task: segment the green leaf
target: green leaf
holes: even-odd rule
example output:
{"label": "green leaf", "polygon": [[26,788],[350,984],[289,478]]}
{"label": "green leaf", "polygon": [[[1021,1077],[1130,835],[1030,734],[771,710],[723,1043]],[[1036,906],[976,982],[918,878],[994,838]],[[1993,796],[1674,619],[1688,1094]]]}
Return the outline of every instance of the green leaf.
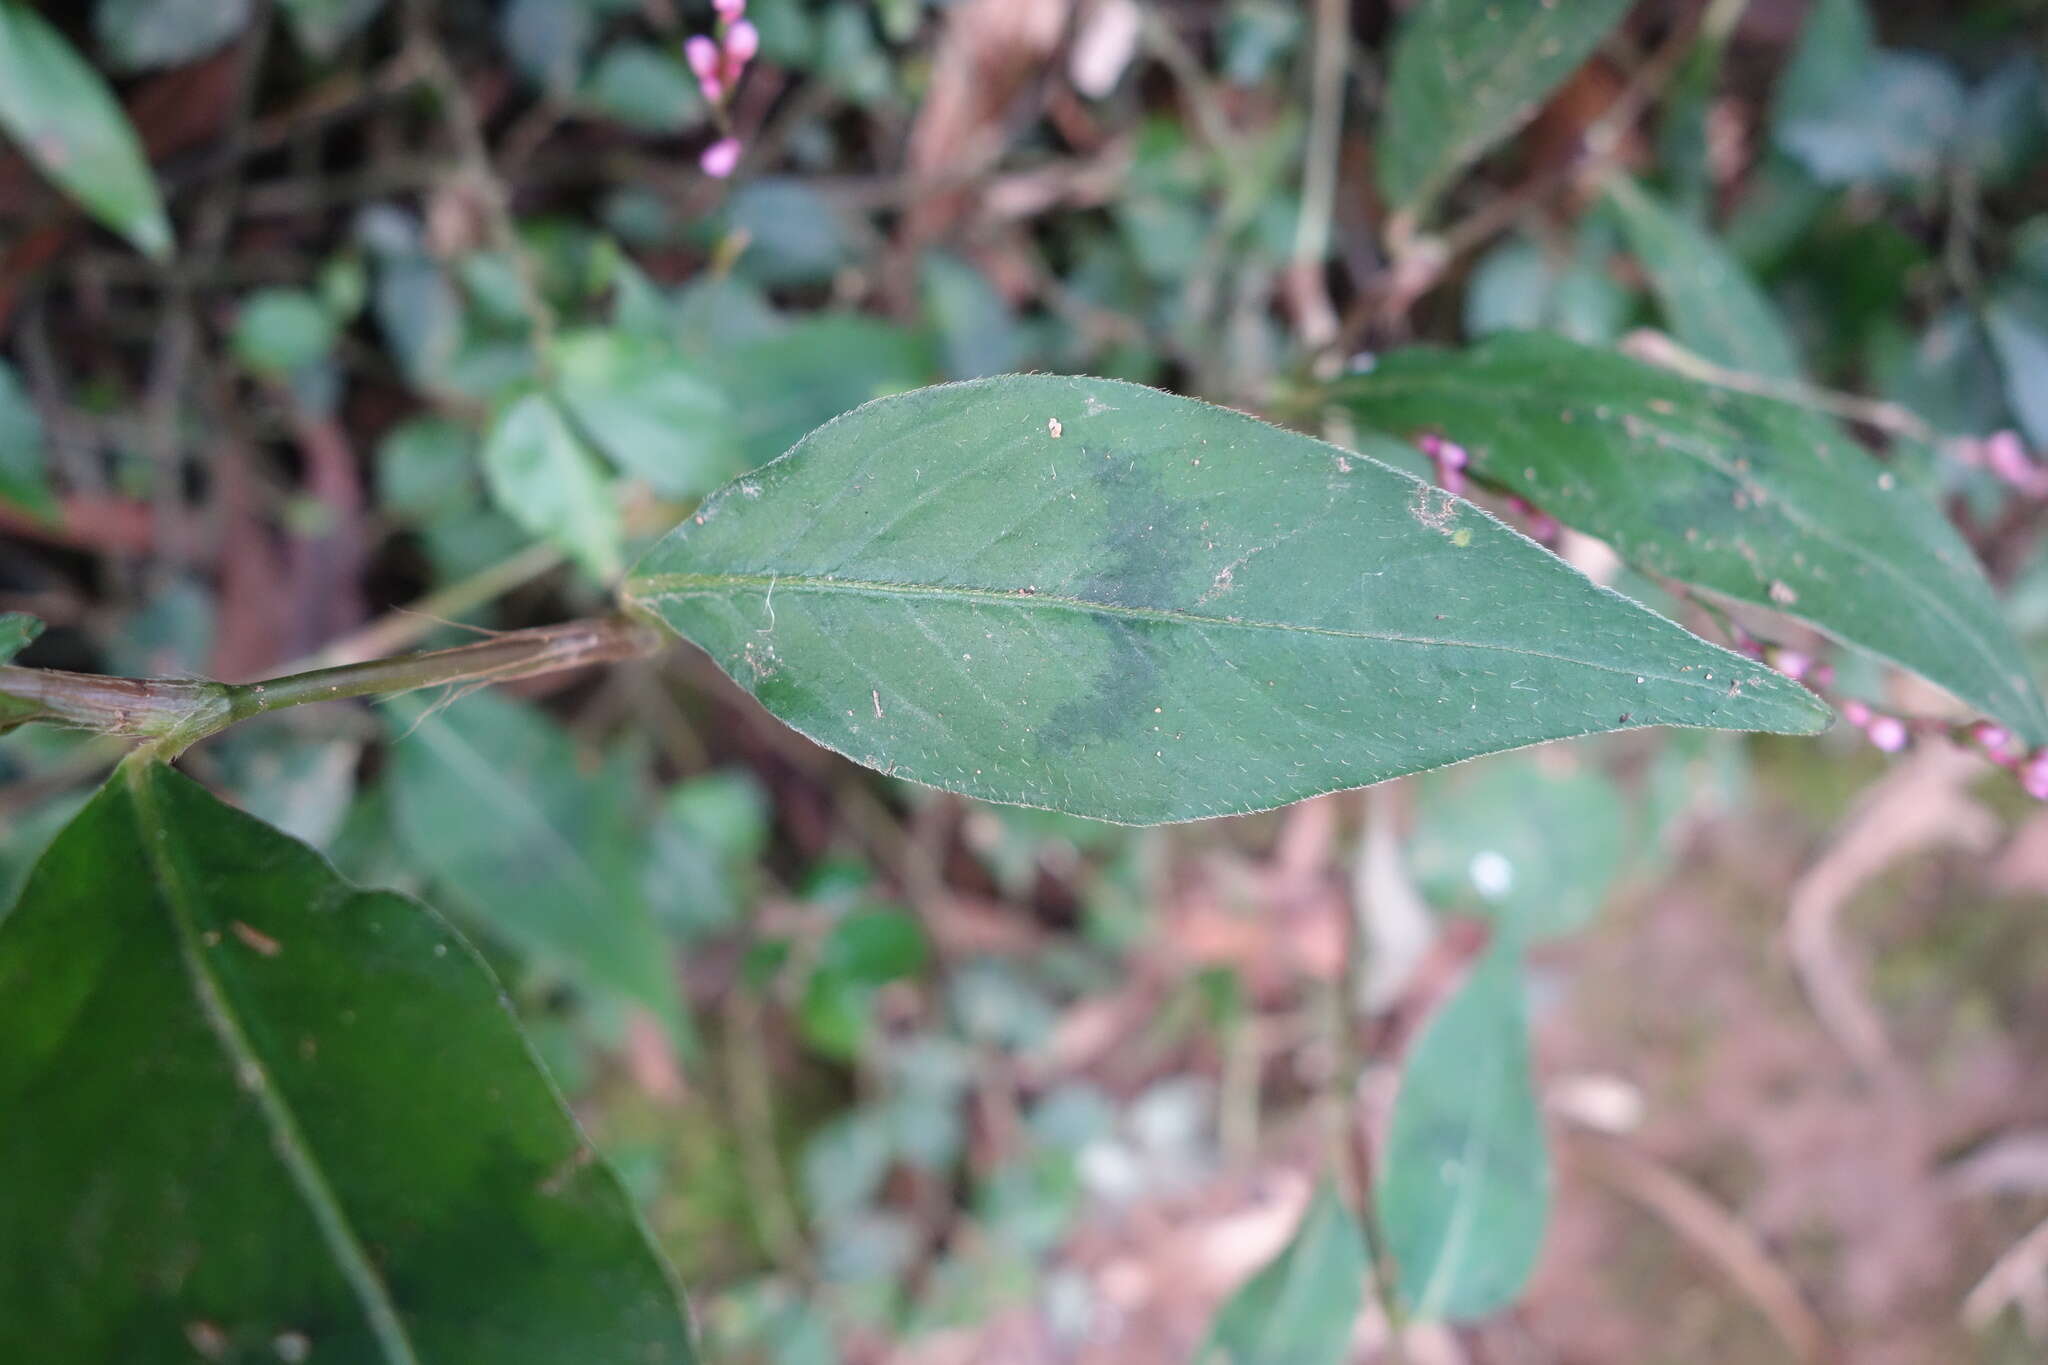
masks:
{"label": "green leaf", "polygon": [[570,416],[614,462],[645,479],[657,492],[670,497],[700,497],[745,469],[734,413],[724,393],[692,363],[664,341],[615,329],[591,329],[564,335],[557,344],[558,396]]}
{"label": "green leaf", "polygon": [[111,65],[122,72],[183,64],[221,47],[247,24],[251,13],[250,0],[100,0],[94,12],[95,34]]}
{"label": "green leaf", "polygon": [[18,612],[0,613],[0,664],[4,664],[35,640],[42,632],[44,626],[42,621],[30,614]]}
{"label": "green leaf", "polygon": [[1608,195],[1633,251],[1644,268],[1674,337],[1690,350],[1720,365],[1774,378],[1795,379],[1802,369],[1795,344],[1772,304],[1738,261],[1706,231],[1674,214],[1623,176],[1609,183]]}
{"label": "green leaf", "polygon": [[171,230],[145,155],[125,114],[104,82],[52,26],[17,0],[0,0],[0,124],[31,161],[97,218],[151,258],[166,259],[172,248]]}
{"label": "green leaf", "polygon": [[717,494],[637,566],[624,594],[702,647],[770,710],[819,742],[899,777],[987,798],[1136,824],[1255,810],[1552,738],[1653,723],[1811,731],[1826,715],[1808,693],[1602,589],[1481,511],[1368,458],[1196,401],[1104,379],[1015,376],[932,388],[870,404],[815,431],[787,455]]}
{"label": "green leaf", "polygon": [[1534,116],[1544,99],[1596,49],[1631,6],[1632,0],[1419,0],[1403,21],[1393,46],[1386,106],[1377,141],[1379,186],[1390,210],[1421,216],[1454,175]]}
{"label": "green leaf", "polygon": [[1882,467],[1825,417],[1790,404],[1712,386],[1618,355],[1531,333],[1495,338],[1461,355],[1421,348],[1383,357],[1374,372],[1341,381],[1333,391],[1363,424],[1387,432],[1439,431],[1468,449],[1474,472],[1612,545],[1641,568],[1731,599],[1778,610],[1922,675],[2036,743],[2048,741],[2048,714],[1968,545],[1916,486]]}
{"label": "green leaf", "polygon": [[1318,1188],[1292,1239],[1279,1255],[1239,1289],[1220,1310],[1197,1360],[1203,1365],[1341,1365],[1350,1358],[1351,1333],[1363,1303],[1363,1288],[1369,1271],[1363,1235],[1333,1186],[1326,1181]]}
{"label": "green leaf", "polygon": [[535,709],[488,691],[438,711],[410,698],[390,703],[387,716],[395,738],[391,791],[395,831],[418,865],[429,871],[452,908],[585,986],[642,1003],[673,1028],[682,1027],[676,972],[638,881],[645,853],[632,821],[638,793],[624,773],[583,771],[569,737]]}
{"label": "green leaf", "polygon": [[1630,813],[1614,783],[1598,770],[1580,765],[1558,774],[1529,758],[1515,756],[1431,774],[1420,786],[1410,861],[1425,899],[1438,910],[1480,915],[1495,921],[1496,931],[1520,943],[1565,935],[1590,923],[1625,862]]}
{"label": "green leaf", "polygon": [[80,1362],[213,1359],[393,1362],[618,1360],[688,1362],[693,1356],[678,1296],[614,1175],[581,1135],[517,1029],[487,968],[433,911],[397,894],[355,890],[316,854],[160,765],[131,759],[54,842],[0,929],[0,1112],[35,1120],[0,1125],[0,1243],[20,1253],[0,1257],[0,1359]]}
{"label": "green leaf", "polygon": [[384,6],[384,0],[279,0],[299,45],[314,57],[323,59],[334,55],[344,43],[370,22]]}
{"label": "green leaf", "polygon": [[529,531],[548,539],[576,557],[597,578],[609,581],[620,569],[624,525],[607,472],[553,401],[541,394],[530,393],[518,399],[498,417],[486,440],[483,459],[488,488],[497,505]]}
{"label": "green leaf", "polygon": [[1531,1068],[1524,1005],[1524,983],[1514,949],[1503,938],[1490,947],[1452,997],[1429,1022],[1405,1060],[1378,1185],[1378,1207],[1402,1296],[1419,1319],[1465,1320],[1490,1314],[1512,1303],[1526,1281],[1540,1252],[1550,1202],[1551,1174]]}
{"label": "green leaf", "polygon": [[2032,445],[2048,450],[2048,287],[2009,281],[1985,308],[1984,325],[2004,376],[2008,402]]}
{"label": "green leaf", "polygon": [[1938,60],[1918,53],[1879,51],[1857,83],[1837,103],[1814,115],[1787,119],[1777,129],[1777,142],[1823,184],[1836,185],[1871,181],[1910,184],[1929,182],[1949,163],[1965,133],[1966,95],[1958,78]]}
{"label": "green leaf", "polygon": [[875,908],[849,912],[836,922],[820,949],[820,969],[870,986],[880,985],[918,973],[929,957],[929,945],[916,917],[901,909]]}
{"label": "green leaf", "polygon": [[[717,375],[737,415],[746,467],[762,464],[782,453],[813,428],[858,405],[929,382],[937,373],[925,338],[877,318],[842,312],[809,314],[785,330],[754,340],[735,339],[706,353],[705,362]],[[723,315],[721,324],[730,329],[738,317],[750,333],[760,327],[729,290],[704,296],[701,302]]]}
{"label": "green leaf", "polygon": [[311,367],[327,357],[336,340],[337,324],[322,302],[303,290],[274,288],[258,291],[243,304],[237,319],[232,341],[237,355],[253,372],[285,379]]}
{"label": "green leaf", "polygon": [[1586,343],[1601,344],[1619,338],[1629,322],[1635,297],[1608,274],[1604,263],[1610,247],[1601,234],[1585,233],[1571,255],[1561,258],[1539,243],[1523,238],[1507,238],[1487,253],[1472,274],[1466,292],[1464,318],[1467,334],[1474,339],[1505,330],[1550,330]]}
{"label": "green leaf", "polygon": [[55,514],[58,507],[46,481],[44,436],[41,421],[14,368],[4,360],[0,360],[0,500],[45,517]]}
{"label": "green leaf", "polygon": [[1847,101],[1867,74],[1877,55],[1875,31],[1863,0],[1815,0],[1805,19],[1798,46],[1778,85],[1773,120],[1780,133],[1788,123],[1804,119],[1825,118]]}
{"label": "green leaf", "polygon": [[612,45],[601,55],[579,94],[583,104],[632,128],[655,134],[677,134],[703,123],[707,111],[695,79],[675,55],[647,43],[628,40]]}

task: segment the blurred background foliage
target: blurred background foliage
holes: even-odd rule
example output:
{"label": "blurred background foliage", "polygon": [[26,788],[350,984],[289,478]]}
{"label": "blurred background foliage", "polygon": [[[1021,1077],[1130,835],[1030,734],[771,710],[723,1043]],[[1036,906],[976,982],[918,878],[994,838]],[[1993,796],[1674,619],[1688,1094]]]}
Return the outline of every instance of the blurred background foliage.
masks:
{"label": "blurred background foliage", "polygon": [[[1271,412],[1313,375],[1386,346],[1537,328],[1604,345],[1656,327],[1712,363],[1813,384],[1898,440],[1891,456],[1933,483],[1984,558],[2035,661],[2048,663],[2044,490],[1984,454],[1996,431],[2048,448],[2048,12],[2038,0],[1641,0],[1504,144],[1446,183],[1396,259],[1375,183],[1395,0],[752,0],[761,53],[726,108],[705,101],[682,48],[713,16],[693,0],[113,0],[37,6],[3,0],[0,15],[0,603],[52,623],[25,662],[110,672],[249,678],[603,610],[609,578],[710,490],[866,399],[936,381],[1031,369],[1114,375]],[[2048,1321],[2048,1094],[2036,1062],[2048,1040],[2048,822],[1981,766],[1929,747],[1891,767],[1849,728],[1816,745],[1670,732],[1553,746],[1261,816],[1142,831],[957,800],[860,770],[781,729],[691,649],[660,660],[449,700],[287,712],[195,751],[189,770],[369,882],[417,891],[458,918],[493,960],[556,1081],[626,1179],[692,1295],[715,1360],[796,1365],[883,1361],[1365,1360],[1385,1320],[1358,1311],[1366,1248],[1330,1186],[1330,1095],[1354,1044],[1392,1175],[1382,1207],[1404,1265],[1405,1171],[1435,1166],[1427,1123],[1388,1121],[1401,1072],[1434,1104],[1488,1066],[1542,1100],[1559,1192],[1538,1126],[1497,1137],[1506,1173],[1472,1216],[1499,1254],[1480,1278],[1453,1279],[1411,1335],[1410,1360],[2037,1360]],[[25,729],[0,740],[0,899],[111,760],[100,743]],[[1315,63],[1331,43],[1349,55],[1324,239],[1302,230]],[[1364,1040],[1334,1027],[1347,934],[1370,941]],[[1713,621],[1571,538],[1576,563],[1705,630]],[[1916,684],[1841,655],[1844,690],[1913,711]],[[1834,989],[1879,1030],[1877,1052],[1844,1040]],[[731,177],[706,175],[699,155],[729,132],[742,149]]]}

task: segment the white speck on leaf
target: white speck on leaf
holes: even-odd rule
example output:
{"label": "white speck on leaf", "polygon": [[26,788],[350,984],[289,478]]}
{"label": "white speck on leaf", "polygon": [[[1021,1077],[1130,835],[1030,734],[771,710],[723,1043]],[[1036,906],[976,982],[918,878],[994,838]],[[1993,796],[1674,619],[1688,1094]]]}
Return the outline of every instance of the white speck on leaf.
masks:
{"label": "white speck on leaf", "polygon": [[1052,439],[1060,439],[1063,431],[1062,425],[1057,417],[1048,418],[1047,428]]}

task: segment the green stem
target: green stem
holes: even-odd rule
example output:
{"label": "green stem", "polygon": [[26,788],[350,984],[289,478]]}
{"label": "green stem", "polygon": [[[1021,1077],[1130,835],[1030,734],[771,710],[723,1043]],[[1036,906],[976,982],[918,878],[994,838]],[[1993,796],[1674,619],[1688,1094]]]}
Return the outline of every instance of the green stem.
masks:
{"label": "green stem", "polygon": [[0,726],[35,721],[119,736],[149,739],[165,758],[245,718],[305,703],[375,695],[390,695],[431,687],[466,684],[487,685],[591,664],[647,656],[659,650],[665,638],[655,627],[624,617],[612,617],[512,632],[455,648],[352,663],[243,684],[171,679],[128,679],[8,666],[0,667]]}

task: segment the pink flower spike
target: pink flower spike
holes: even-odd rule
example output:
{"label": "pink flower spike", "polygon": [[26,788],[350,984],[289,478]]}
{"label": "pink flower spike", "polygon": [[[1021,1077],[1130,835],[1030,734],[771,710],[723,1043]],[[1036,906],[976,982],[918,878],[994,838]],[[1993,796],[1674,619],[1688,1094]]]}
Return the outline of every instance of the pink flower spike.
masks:
{"label": "pink flower spike", "polygon": [[1835,670],[1831,663],[1823,661],[1815,666],[1806,680],[1813,688],[1825,689],[1832,686],[1835,681]]}
{"label": "pink flower spike", "polygon": [[1852,698],[1842,703],[1841,712],[1845,720],[1859,728],[1866,728],[1872,720],[1872,714],[1868,706],[1861,701]]}
{"label": "pink flower spike", "polygon": [[1438,482],[1447,492],[1461,497],[1467,489],[1467,482],[1461,467],[1444,462],[1438,465]]}
{"label": "pink flower spike", "polygon": [[737,138],[725,137],[710,144],[700,156],[700,167],[706,175],[721,179],[731,176],[737,167],[741,153],[741,144]]}
{"label": "pink flower spike", "polygon": [[1529,533],[1532,539],[1547,545],[1554,541],[1561,535],[1562,529],[1561,524],[1553,517],[1546,513],[1533,511],[1529,521]]}
{"label": "pink flower spike", "polygon": [[2019,768],[2019,780],[2024,790],[2036,799],[2048,801],[2048,748],[2034,752]]}
{"label": "pink flower spike", "polygon": [[759,30],[750,22],[743,20],[734,24],[726,36],[724,49],[727,62],[734,68],[735,74],[757,55],[760,45]]}
{"label": "pink flower spike", "polygon": [[1877,715],[1872,717],[1866,729],[1866,735],[1874,746],[1886,753],[1897,753],[1906,746],[1908,739],[1907,727],[1899,718],[1886,715]]}
{"label": "pink flower spike", "polygon": [[701,83],[715,80],[720,66],[720,49],[715,40],[705,35],[693,35],[684,43],[684,51],[689,67]]}

